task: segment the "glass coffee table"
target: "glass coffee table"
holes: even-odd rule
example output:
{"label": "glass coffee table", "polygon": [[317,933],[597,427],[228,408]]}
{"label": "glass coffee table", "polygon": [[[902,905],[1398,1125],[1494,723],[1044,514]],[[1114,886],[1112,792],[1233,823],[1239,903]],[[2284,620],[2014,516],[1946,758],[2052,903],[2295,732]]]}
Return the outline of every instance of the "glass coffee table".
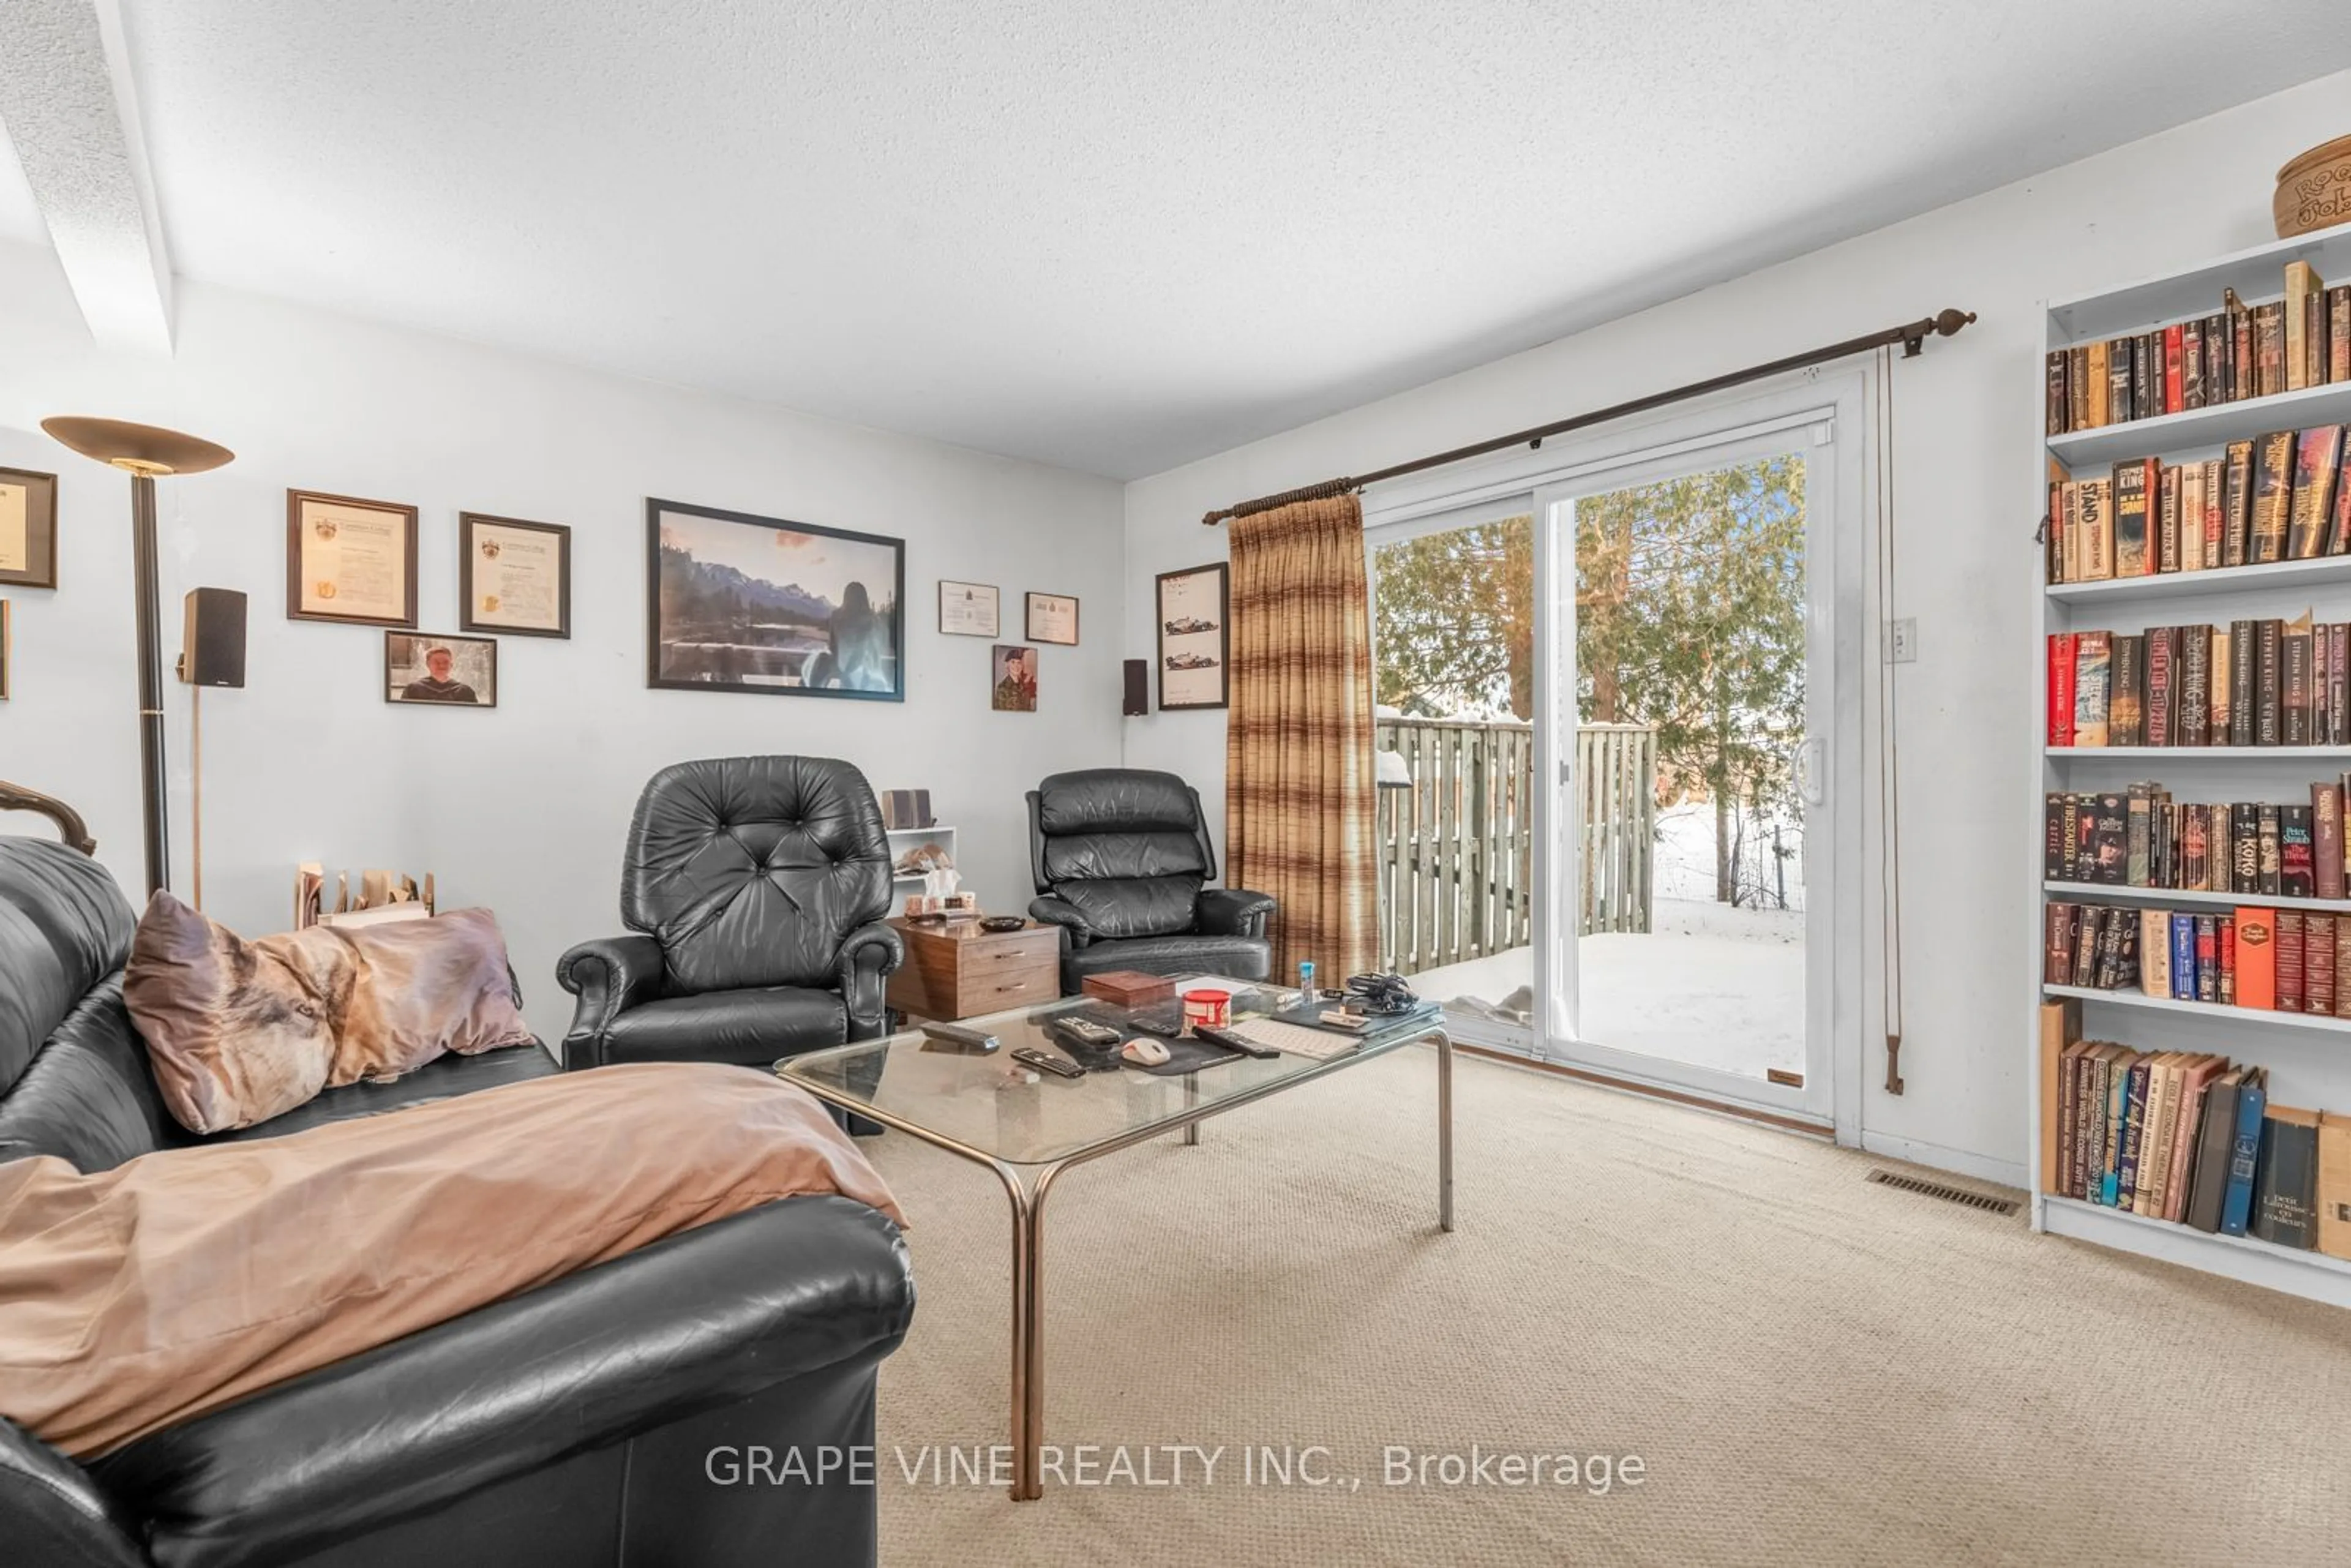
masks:
{"label": "glass coffee table", "polygon": [[[1011,1207],[1012,1312],[1009,1436],[1014,1456],[1013,1500],[1029,1500],[1041,1495],[1039,1462],[1043,1411],[1042,1214],[1050,1186],[1064,1169],[1180,1129],[1186,1144],[1196,1144],[1198,1122],[1426,1040],[1437,1045],[1437,1207],[1440,1228],[1452,1230],[1451,1044],[1441,1010],[1368,1029],[1342,1055],[1234,1058],[1176,1075],[1156,1075],[1127,1065],[1069,1080],[1026,1067],[1011,1059],[1014,1050],[1031,1046],[1067,1060],[1050,1021],[1069,1013],[1116,1025],[1131,1014],[1096,998],[1071,998],[965,1020],[963,1026],[998,1038],[998,1049],[984,1054],[951,1048],[914,1030],[782,1060],[777,1074],[829,1103],[992,1168],[1004,1185]],[[1235,1020],[1268,1015],[1296,999],[1296,992],[1204,977],[1180,984],[1230,990]]]}

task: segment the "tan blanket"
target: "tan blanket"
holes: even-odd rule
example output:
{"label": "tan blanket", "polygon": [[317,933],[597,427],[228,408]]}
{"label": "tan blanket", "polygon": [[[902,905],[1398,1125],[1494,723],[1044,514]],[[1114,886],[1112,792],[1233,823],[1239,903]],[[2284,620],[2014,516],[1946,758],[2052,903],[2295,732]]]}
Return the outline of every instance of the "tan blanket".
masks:
{"label": "tan blanket", "polygon": [[0,1411],[78,1458],[102,1454],[141,1436],[468,1311],[786,1195],[839,1192],[901,1218],[884,1183],[810,1095],[754,1069],[711,1065],[624,1065],[536,1080],[273,1139],[157,1153],[89,1176],[49,1155],[0,1163]]}

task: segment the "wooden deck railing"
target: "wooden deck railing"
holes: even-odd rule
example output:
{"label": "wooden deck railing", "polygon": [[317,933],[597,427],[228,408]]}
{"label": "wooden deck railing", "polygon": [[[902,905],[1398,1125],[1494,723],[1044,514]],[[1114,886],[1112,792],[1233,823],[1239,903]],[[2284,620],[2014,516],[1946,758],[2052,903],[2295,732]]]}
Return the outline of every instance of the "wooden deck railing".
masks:
{"label": "wooden deck railing", "polygon": [[[1377,721],[1376,744],[1403,757],[1414,787],[1380,790],[1377,846],[1384,967],[1407,975],[1528,946],[1532,942],[1534,737],[1529,724],[1393,718]],[[1579,726],[1575,770],[1583,831],[1584,887],[1577,933],[1648,930],[1655,768],[1654,732],[1645,726]]]}

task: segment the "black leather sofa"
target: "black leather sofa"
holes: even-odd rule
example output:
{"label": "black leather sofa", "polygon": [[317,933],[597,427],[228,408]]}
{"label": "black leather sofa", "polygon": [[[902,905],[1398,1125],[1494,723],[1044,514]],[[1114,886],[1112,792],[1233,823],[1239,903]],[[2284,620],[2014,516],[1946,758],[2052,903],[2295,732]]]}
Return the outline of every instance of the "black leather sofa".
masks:
{"label": "black leather sofa", "polygon": [[[871,1563],[876,1555],[874,1490],[833,1473],[823,1484],[719,1484],[752,1444],[780,1455],[872,1443],[875,1369],[906,1333],[914,1300],[903,1239],[885,1216],[853,1200],[826,1195],[776,1201],[439,1324],[78,1464],[12,1423],[0,1419],[0,1564],[43,1568],[298,1564],[354,1568],[492,1565]],[[0,837],[0,1160],[52,1155],[89,1172],[194,1139],[165,1112],[120,992],[133,913],[110,875],[84,855],[49,841]],[[530,1046],[441,1061],[392,1084],[330,1090],[300,1110],[228,1137],[264,1137],[555,1071],[543,1050]],[[576,1158],[594,1158],[593,1130],[584,1130]]]}
{"label": "black leather sofa", "polygon": [[769,756],[689,761],[664,768],[646,784],[632,816],[622,865],[622,919],[632,934],[582,942],[559,959],[558,981],[579,998],[565,1045],[565,1066],[576,1069],[617,1062],[707,1060],[763,1067],[782,1057],[885,1033],[884,983],[904,959],[903,941],[886,924],[893,864],[874,792],[856,767],[834,758]]}
{"label": "black leather sofa", "polygon": [[1214,974],[1243,979],[1267,979],[1271,960],[1266,928],[1276,901],[1260,893],[1204,885],[1217,874],[1217,862],[1196,790],[1172,773],[1133,769],[1089,769],[1052,775],[1027,794],[1035,897],[1030,915],[1062,929],[1061,982],[1064,994],[1077,994],[1089,974],[1127,969],[1164,975]]}

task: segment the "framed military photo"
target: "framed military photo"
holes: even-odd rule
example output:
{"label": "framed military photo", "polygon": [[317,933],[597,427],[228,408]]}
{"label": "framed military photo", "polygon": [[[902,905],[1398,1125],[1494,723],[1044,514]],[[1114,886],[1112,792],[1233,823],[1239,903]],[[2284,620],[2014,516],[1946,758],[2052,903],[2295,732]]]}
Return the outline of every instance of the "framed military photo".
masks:
{"label": "framed military photo", "polygon": [[657,499],[648,499],[648,684],[651,687],[900,701],[904,698],[903,599],[905,547],[900,539]]}
{"label": "framed military photo", "polygon": [[993,711],[1031,713],[1038,711],[1038,653],[1034,647],[998,644],[992,651],[991,707]]}
{"label": "framed military photo", "polygon": [[385,635],[385,701],[397,704],[484,708],[497,706],[496,642],[489,638],[439,636],[409,632],[388,632]]}
{"label": "framed military photo", "polygon": [[1221,563],[1159,574],[1155,580],[1160,709],[1221,708],[1228,706],[1228,564]]}
{"label": "framed military photo", "polygon": [[51,474],[0,467],[0,584],[52,590],[57,586],[56,550],[57,530],[57,477]]}
{"label": "framed military photo", "polygon": [[291,490],[287,491],[287,617],[293,619],[413,628],[417,622],[417,509],[413,506]]}
{"label": "framed military photo", "polygon": [[564,526],[469,513],[459,514],[460,626],[466,631],[562,638],[570,636],[570,529]]}

